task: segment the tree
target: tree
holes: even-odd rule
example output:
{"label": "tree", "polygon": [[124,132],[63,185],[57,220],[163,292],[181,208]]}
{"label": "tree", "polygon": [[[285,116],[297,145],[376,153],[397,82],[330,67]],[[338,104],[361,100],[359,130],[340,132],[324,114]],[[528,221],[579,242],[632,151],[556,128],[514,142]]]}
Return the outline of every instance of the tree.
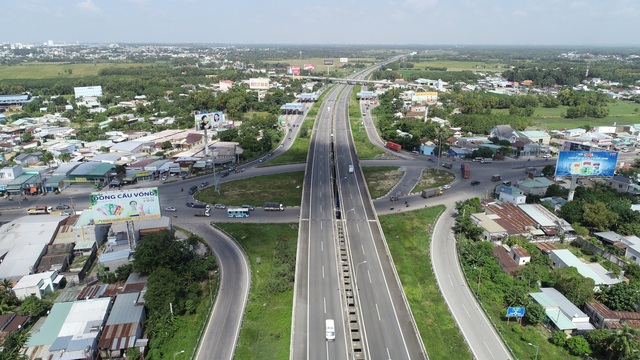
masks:
{"label": "tree", "polygon": [[638,337],[638,330],[623,324],[623,329],[616,330],[613,337],[613,341],[611,342],[609,347],[610,349],[618,359],[632,359],[635,354],[640,350],[640,340]]}
{"label": "tree", "polygon": [[591,348],[594,352],[599,353],[604,355],[608,350],[613,337],[611,336],[613,335],[611,331],[606,329],[597,329],[590,332],[585,335],[585,339],[589,342]]}
{"label": "tree", "polygon": [[59,156],[58,154],[58,160],[62,161],[63,162],[69,162],[71,159],[72,158],[70,153],[64,152],[62,154],[61,152]]}
{"label": "tree", "polygon": [[587,340],[581,336],[574,336],[566,340],[565,346],[569,351],[573,355],[578,356],[582,356],[587,355],[592,353],[592,351]]}
{"label": "tree", "polygon": [[564,219],[571,224],[576,223],[582,223],[584,210],[583,202],[574,200],[565,203],[561,208],[559,212],[559,216]]}
{"label": "tree", "polygon": [[542,174],[546,177],[550,177],[554,175],[556,169],[554,165],[547,165],[541,170]]}
{"label": "tree", "polygon": [[21,142],[26,143],[31,141],[32,139],[33,141],[33,137],[32,133],[28,132],[25,132],[20,136]]}
{"label": "tree", "polygon": [[188,250],[182,242],[176,240],[170,231],[162,231],[162,232],[148,235],[139,242],[134,255],[133,270],[142,274],[152,274],[156,268],[163,268],[171,270],[179,270],[182,262],[188,257]]}
{"label": "tree", "polygon": [[30,296],[25,298],[20,306],[20,312],[19,310],[20,315],[27,315],[33,317],[39,317],[45,314],[47,310],[51,309],[51,304],[45,301],[34,296]]}
{"label": "tree", "polygon": [[48,166],[53,161],[54,157],[53,153],[46,151],[44,151],[43,156],[39,159]]}
{"label": "tree", "polygon": [[184,309],[184,297],[182,291],[184,285],[181,280],[174,271],[163,267],[156,268],[149,276],[147,283],[147,291],[145,295],[145,306],[149,309],[150,317],[155,317],[161,314],[168,313],[172,308],[175,314],[181,314]]}
{"label": "tree", "polygon": [[164,150],[167,150],[172,148],[173,146],[170,141],[164,141],[162,144],[161,148]]}
{"label": "tree", "polygon": [[593,290],[595,286],[595,283],[593,279],[584,277],[579,273],[575,267],[567,267],[565,268],[555,268],[550,272],[549,277],[546,283],[547,286],[556,288],[561,293],[569,300],[576,305],[580,306],[593,298]]}
{"label": "tree", "polygon": [[604,288],[596,295],[597,299],[613,310],[620,311],[635,311],[637,303],[640,302],[640,290],[637,286],[631,285],[622,282],[612,286]]}
{"label": "tree", "polygon": [[545,310],[543,306],[537,303],[531,303],[526,309],[524,318],[529,324],[536,325],[544,322],[546,315]]}
{"label": "tree", "polygon": [[583,206],[584,210],[583,217],[585,223],[591,225],[601,231],[603,231],[613,226],[618,218],[618,214],[610,210],[605,203],[600,201],[596,201],[595,203],[585,203]]}
{"label": "tree", "polygon": [[551,343],[557,346],[561,347],[565,345],[567,338],[566,334],[564,332],[560,331],[556,331],[550,340]]}

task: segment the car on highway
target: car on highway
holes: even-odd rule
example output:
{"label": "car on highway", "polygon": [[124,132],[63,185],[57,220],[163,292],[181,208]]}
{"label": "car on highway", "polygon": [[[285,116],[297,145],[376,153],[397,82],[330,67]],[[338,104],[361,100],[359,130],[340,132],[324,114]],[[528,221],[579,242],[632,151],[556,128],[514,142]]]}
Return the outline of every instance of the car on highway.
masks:
{"label": "car on highway", "polygon": [[62,216],[71,216],[71,212],[69,211],[63,211],[59,214]]}
{"label": "car on highway", "polygon": [[544,154],[543,158],[547,159],[552,157],[551,154]]}
{"label": "car on highway", "polygon": [[475,180],[470,183],[472,186],[476,186],[480,184],[480,181],[476,180]]}
{"label": "car on highway", "polygon": [[204,188],[205,187],[209,185],[209,182],[207,181],[205,181],[201,183],[200,186]]}
{"label": "car on highway", "polygon": [[451,188],[451,186],[447,184],[445,185],[443,185],[442,188],[446,190]]}
{"label": "car on highway", "polygon": [[217,203],[212,206],[216,209],[225,209],[227,208],[226,205],[218,203]]}
{"label": "car on highway", "polygon": [[61,204],[61,205],[56,206],[56,210],[65,210],[70,209],[70,206],[65,204]]}
{"label": "car on highway", "polygon": [[242,205],[241,208],[244,208],[249,210],[250,211],[254,211],[255,209],[255,207],[251,205],[245,204],[246,205]]}
{"label": "car on highway", "polygon": [[193,195],[196,191],[197,193],[198,187],[196,186],[191,186],[189,189],[189,195]]}
{"label": "car on highway", "polygon": [[165,210],[166,211],[172,212],[176,212],[178,210],[175,207],[169,206],[170,207],[166,207]]}

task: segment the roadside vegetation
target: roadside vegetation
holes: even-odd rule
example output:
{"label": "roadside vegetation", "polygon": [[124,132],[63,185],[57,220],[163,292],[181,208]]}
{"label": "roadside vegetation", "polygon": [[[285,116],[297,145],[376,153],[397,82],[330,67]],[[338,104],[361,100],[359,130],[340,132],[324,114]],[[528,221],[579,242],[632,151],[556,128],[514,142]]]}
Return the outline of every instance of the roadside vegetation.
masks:
{"label": "roadside vegetation", "polygon": [[406,296],[424,344],[430,359],[473,359],[455,321],[452,317],[438,287],[432,270],[430,248],[431,234],[435,221],[444,209],[443,205],[395,214],[380,216],[379,219]]}
{"label": "roadside vegetation", "polygon": [[372,199],[376,199],[384,196],[392,190],[400,180],[404,174],[404,172],[400,171],[399,167],[391,166],[366,166],[361,168]]}
{"label": "roadside vegetation", "polygon": [[292,311],[298,229],[298,224],[271,224],[225,223],[216,225],[229,234],[238,242],[245,252],[250,262],[251,270],[251,289],[236,351],[235,358],[241,360],[266,359],[289,359]]}
{"label": "roadside vegetation", "polygon": [[220,195],[216,191],[215,186],[210,186],[196,193],[195,198],[199,201],[211,204],[218,203],[222,203],[227,205],[238,206],[245,204],[252,204],[255,206],[261,206],[263,202],[276,201],[286,206],[300,206],[302,193],[302,188],[304,172],[293,172],[291,173],[285,173],[269,175],[231,181],[220,184]]}
{"label": "roadside vegetation", "polygon": [[349,115],[352,134],[357,153],[360,159],[373,159],[385,154],[385,151],[375,146],[369,139],[365,130],[363,120],[363,115],[360,108],[360,102],[357,98],[356,94],[360,91],[361,87],[355,85],[352,91],[349,102]]}
{"label": "roadside vegetation", "polygon": [[441,169],[438,171],[429,168],[425,168],[420,179],[412,191],[413,193],[417,193],[423,190],[433,188],[442,187],[443,185],[450,184],[455,180],[455,175],[451,172]]}

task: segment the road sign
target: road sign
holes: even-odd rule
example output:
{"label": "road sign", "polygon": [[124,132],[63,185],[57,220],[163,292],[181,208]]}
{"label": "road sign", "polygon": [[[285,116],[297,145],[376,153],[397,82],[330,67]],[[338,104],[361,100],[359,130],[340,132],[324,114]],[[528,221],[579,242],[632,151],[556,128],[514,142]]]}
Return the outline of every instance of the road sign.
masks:
{"label": "road sign", "polygon": [[525,308],[523,307],[509,307],[507,311],[507,317],[524,317],[525,312]]}

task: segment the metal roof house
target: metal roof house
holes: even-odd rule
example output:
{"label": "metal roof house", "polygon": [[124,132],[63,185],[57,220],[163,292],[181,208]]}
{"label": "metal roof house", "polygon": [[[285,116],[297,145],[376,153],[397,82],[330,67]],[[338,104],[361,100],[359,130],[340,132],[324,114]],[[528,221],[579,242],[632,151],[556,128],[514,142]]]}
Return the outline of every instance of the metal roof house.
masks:
{"label": "metal roof house", "polygon": [[117,295],[98,344],[101,357],[105,359],[123,357],[127,349],[135,347],[138,340],[142,338],[146,314],[140,292],[134,292],[132,293],[122,293]]}
{"label": "metal roof house", "polygon": [[529,294],[535,301],[544,307],[546,315],[556,329],[570,335],[573,334],[585,333],[594,330],[594,326],[589,321],[589,316],[583,312],[563,295],[559,291],[554,288],[541,288],[539,292]]}
{"label": "metal roof house", "polygon": [[582,276],[593,279],[595,283],[594,291],[597,291],[601,285],[607,286],[619,283],[622,279],[615,277],[601,265],[597,263],[591,263],[587,264],[583,262],[567,249],[558,249],[556,250],[551,250],[550,256],[554,267],[562,268],[565,267],[575,267]]}

